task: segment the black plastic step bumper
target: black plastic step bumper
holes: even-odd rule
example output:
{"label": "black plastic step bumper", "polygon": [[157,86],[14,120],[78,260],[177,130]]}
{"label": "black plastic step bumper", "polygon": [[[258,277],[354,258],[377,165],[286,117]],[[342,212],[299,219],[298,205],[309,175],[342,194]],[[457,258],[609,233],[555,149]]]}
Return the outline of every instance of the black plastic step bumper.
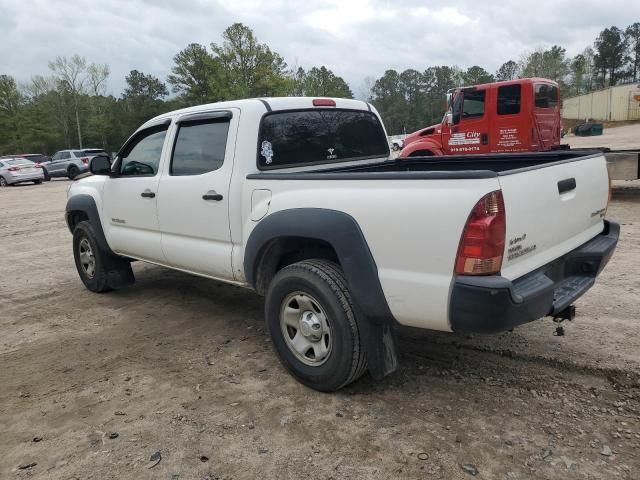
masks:
{"label": "black plastic step bumper", "polygon": [[602,233],[576,249],[533,272],[513,281],[499,276],[476,277],[472,276],[459,276],[454,283],[450,306],[450,322],[452,330],[456,332],[494,333],[511,329],[519,325],[561,312],[594,285],[597,276],[608,262],[614,252],[619,236],[620,226],[616,223],[604,221],[605,228]]}

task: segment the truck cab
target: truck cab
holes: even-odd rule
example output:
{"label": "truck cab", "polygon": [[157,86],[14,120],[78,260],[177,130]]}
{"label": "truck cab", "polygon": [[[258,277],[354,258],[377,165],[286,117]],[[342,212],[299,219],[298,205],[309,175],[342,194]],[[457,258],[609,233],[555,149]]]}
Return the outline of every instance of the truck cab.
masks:
{"label": "truck cab", "polygon": [[561,128],[559,87],[556,82],[541,78],[529,78],[491,83],[453,89],[447,93],[447,110],[441,123],[417,131],[406,137],[400,157],[408,157],[442,155],[455,155],[547,151],[555,149],[560,143],[560,132]]}

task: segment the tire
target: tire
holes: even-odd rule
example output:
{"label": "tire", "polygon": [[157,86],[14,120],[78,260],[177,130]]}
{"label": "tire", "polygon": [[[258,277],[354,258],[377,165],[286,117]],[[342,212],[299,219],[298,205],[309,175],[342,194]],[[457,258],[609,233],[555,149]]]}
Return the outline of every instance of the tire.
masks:
{"label": "tire", "polygon": [[[114,288],[118,288],[132,284],[134,279],[130,264],[124,259],[105,251],[100,248],[94,228],[88,221],[81,221],[76,226],[73,233],[73,249],[75,264],[80,278],[87,289],[93,292],[100,293],[108,292]],[[88,266],[93,262],[92,269]],[[84,260],[89,260],[87,265]],[[89,258],[83,254],[87,254]]]}
{"label": "tire", "polygon": [[[339,265],[325,260],[306,260],[287,266],[277,273],[270,284],[266,297],[265,314],[268,331],[283,366],[302,383],[318,391],[327,392],[335,391],[357,380],[367,369],[364,347],[346,280]],[[319,340],[303,335],[303,328],[307,333],[321,335]],[[307,325],[302,325],[305,320],[312,319]],[[296,351],[294,344],[303,346]],[[320,324],[319,330],[314,331],[316,324]],[[311,345],[305,347],[305,341]],[[298,327],[290,326],[297,323]],[[315,351],[321,352],[316,356]],[[290,313],[285,315],[287,309]]]}
{"label": "tire", "polygon": [[45,181],[50,181],[51,179],[51,178],[47,170],[43,168],[44,180]]}
{"label": "tire", "polygon": [[79,174],[79,169],[75,166],[71,166],[68,170],[68,178],[72,180]]}
{"label": "tire", "polygon": [[42,184],[43,180],[41,179],[37,179],[39,180],[35,180],[34,183],[36,185]]}
{"label": "tire", "polygon": [[0,187],[8,187],[9,185],[5,178],[1,176],[0,177]]}

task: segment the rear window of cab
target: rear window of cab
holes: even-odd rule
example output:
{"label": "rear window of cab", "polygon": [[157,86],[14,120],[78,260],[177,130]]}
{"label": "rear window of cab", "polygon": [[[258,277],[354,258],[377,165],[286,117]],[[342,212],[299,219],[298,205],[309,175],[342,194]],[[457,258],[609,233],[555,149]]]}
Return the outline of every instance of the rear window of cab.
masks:
{"label": "rear window of cab", "polygon": [[376,115],[371,112],[355,110],[332,109],[325,109],[273,112],[265,115],[262,120],[258,142],[258,168],[263,169],[271,169],[348,161],[389,156],[389,148],[384,131]]}

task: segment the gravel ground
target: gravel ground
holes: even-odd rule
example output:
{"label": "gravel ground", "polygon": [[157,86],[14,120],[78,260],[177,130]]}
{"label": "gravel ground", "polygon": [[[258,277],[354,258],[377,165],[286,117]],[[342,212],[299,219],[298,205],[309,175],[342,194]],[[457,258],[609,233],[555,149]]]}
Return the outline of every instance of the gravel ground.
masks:
{"label": "gravel ground", "polygon": [[54,181],[47,184],[0,189],[0,247],[2,263],[0,287],[0,478],[66,479],[246,479],[351,478],[532,479],[640,479],[640,197],[640,182],[619,183],[608,217],[624,224],[619,248],[594,288],[577,303],[578,315],[563,338],[554,336],[552,322],[548,318],[496,336],[470,336],[424,332],[402,332],[400,370],[378,383],[367,377],[336,394],[321,394],[303,387],[283,371],[264,332],[262,298],[246,290],[136,262],[136,286],[100,296],[83,289],[74,269],[70,236],[62,218],[68,181]]}
{"label": "gravel ground", "polygon": [[561,143],[568,144],[574,149],[583,148],[606,147],[617,150],[640,149],[640,122],[634,124],[612,127],[605,127],[602,135],[590,137],[577,137],[572,134],[568,135],[563,138]]}

